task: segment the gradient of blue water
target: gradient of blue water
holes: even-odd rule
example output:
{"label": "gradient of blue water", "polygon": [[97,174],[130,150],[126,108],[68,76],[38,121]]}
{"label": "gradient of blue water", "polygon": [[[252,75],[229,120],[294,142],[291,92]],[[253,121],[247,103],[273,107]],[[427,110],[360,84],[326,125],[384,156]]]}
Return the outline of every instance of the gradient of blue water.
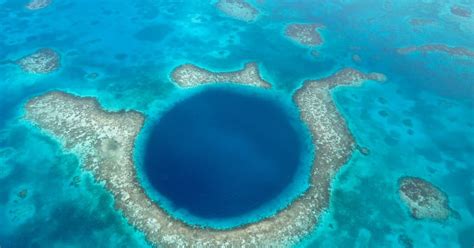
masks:
{"label": "gradient of blue water", "polygon": [[[295,177],[298,166],[302,166],[302,153],[308,151],[302,147],[304,143],[291,123],[292,118],[275,102],[229,89],[209,89],[179,103],[162,116],[151,132],[147,146],[144,163],[146,175],[152,186],[172,203],[175,209],[185,209],[191,214],[202,218],[217,219],[235,217],[246,214],[259,208],[267,202],[280,196],[287,186],[294,180],[306,180]],[[273,206],[277,209],[284,206]]]}
{"label": "gradient of blue water", "polygon": [[[169,74],[172,68],[184,62],[193,62],[209,68],[222,70],[239,68],[244,61],[255,60],[261,63],[264,74],[276,88],[289,95],[304,79],[327,75],[340,68],[350,66],[369,71],[374,70],[387,74],[389,79],[384,85],[369,84],[359,88],[338,89],[334,96],[357,141],[372,151],[367,158],[356,154],[339,174],[333,186],[331,205],[320,226],[303,246],[314,247],[404,247],[399,236],[404,235],[411,239],[414,247],[472,247],[474,227],[473,165],[474,123],[473,97],[474,67],[472,60],[452,57],[444,54],[427,54],[398,55],[395,51],[400,46],[437,42],[474,48],[471,20],[451,16],[448,9],[453,3],[472,5],[472,1],[411,1],[383,2],[374,0],[348,1],[271,1],[257,5],[267,15],[250,25],[224,17],[205,1],[61,1],[39,12],[31,13],[23,9],[24,0],[0,0],[0,60],[14,59],[44,46],[52,47],[60,51],[63,57],[63,68],[54,74],[43,76],[27,76],[12,65],[0,65],[0,216],[0,247],[37,246],[41,247],[88,246],[137,247],[146,245],[143,238],[114,209],[112,200],[101,186],[80,172],[77,160],[62,151],[57,144],[19,121],[23,104],[31,96],[55,88],[97,97],[109,109],[137,109],[153,117],[176,90],[169,82]],[[444,223],[413,220],[401,203],[396,192],[396,180],[403,175],[420,176],[434,183],[450,196],[450,206],[460,214],[460,219],[451,219]],[[321,47],[317,58],[311,56],[308,49],[299,47],[281,36],[284,25],[293,21],[320,22],[327,26],[323,32],[326,43]],[[432,18],[436,24],[415,28],[408,24],[412,17]],[[75,174],[85,177],[77,187],[68,187]],[[85,74],[97,71],[101,76],[95,81],[85,79]],[[17,192],[28,188],[29,196],[23,200],[18,199]],[[363,62],[355,63],[350,59],[355,52],[361,56]],[[155,30],[148,37],[141,35],[142,30]],[[411,120],[412,126],[404,125],[405,118]],[[379,111],[386,111],[388,115],[382,116]],[[199,16],[202,22],[192,22]]]}

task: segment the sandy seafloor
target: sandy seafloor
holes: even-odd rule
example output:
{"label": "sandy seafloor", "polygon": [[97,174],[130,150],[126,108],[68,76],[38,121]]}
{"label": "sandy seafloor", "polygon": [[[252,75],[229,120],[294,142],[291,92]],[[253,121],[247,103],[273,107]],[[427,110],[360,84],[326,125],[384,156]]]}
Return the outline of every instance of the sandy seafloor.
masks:
{"label": "sandy seafloor", "polygon": [[[143,235],[133,229],[114,208],[111,195],[87,173],[81,172],[78,158],[61,150],[58,144],[21,119],[24,104],[30,97],[55,89],[96,97],[108,110],[135,109],[154,117],[178,95],[182,95],[170,81],[169,74],[174,67],[186,62],[195,63],[208,69],[227,70],[239,68],[247,61],[257,61],[263,69],[263,77],[272,83],[280,94],[290,96],[303,80],[326,76],[341,68],[350,66],[365,71],[376,71],[386,74],[389,80],[383,84],[368,83],[359,88],[340,88],[333,95],[358,143],[370,149],[368,157],[356,153],[337,176],[333,184],[330,207],[316,230],[301,246],[306,247],[404,247],[403,239],[411,239],[413,247],[473,247],[474,238],[474,58],[456,57],[442,53],[399,55],[395,50],[400,47],[437,43],[474,49],[474,17],[458,17],[449,12],[453,3],[474,8],[474,1],[371,1],[260,1],[253,3],[262,12],[257,22],[247,23],[232,19],[218,12],[213,5],[203,1],[149,1],[145,0],[125,1],[102,0],[98,1],[54,1],[52,5],[42,10],[30,11],[24,8],[25,0],[0,0],[0,61],[17,59],[42,47],[51,47],[61,54],[61,69],[48,75],[30,75],[11,64],[0,64],[0,247],[148,247]],[[413,219],[399,198],[397,191],[397,179],[405,175],[421,177],[435,184],[449,195],[451,207],[459,213],[459,218],[451,218],[444,222]],[[313,22],[325,24],[322,34],[325,44],[317,48],[319,54],[316,58],[308,50],[283,37],[283,28],[289,22]],[[415,27],[409,24],[410,18],[424,18],[432,20],[430,24]],[[94,72],[100,74],[96,80],[87,79],[86,74]],[[26,199],[20,199],[17,194],[26,188]],[[350,58],[357,53],[363,61],[355,62]]]}

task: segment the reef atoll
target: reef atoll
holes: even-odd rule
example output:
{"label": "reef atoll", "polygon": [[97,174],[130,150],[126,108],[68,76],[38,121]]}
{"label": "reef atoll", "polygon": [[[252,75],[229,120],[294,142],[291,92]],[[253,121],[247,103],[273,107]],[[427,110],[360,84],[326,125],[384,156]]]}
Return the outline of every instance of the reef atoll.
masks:
{"label": "reef atoll", "polygon": [[246,63],[243,69],[237,71],[227,72],[213,72],[196,66],[192,64],[184,64],[174,69],[171,75],[173,81],[180,86],[184,88],[198,86],[203,84],[218,83],[229,83],[240,84],[264,88],[269,88],[272,86],[261,78],[257,63]]}
{"label": "reef atoll", "polygon": [[424,219],[445,220],[451,215],[452,211],[448,205],[448,195],[429,182],[423,179],[415,177],[403,177],[399,179],[399,194],[402,200],[409,209],[412,216],[418,219]]}
{"label": "reef atoll", "polygon": [[30,10],[38,10],[44,8],[45,8],[51,4],[52,2],[52,0],[31,0],[28,4],[27,2],[26,8]]}
{"label": "reef atoll", "polygon": [[443,44],[425,44],[427,45],[415,46],[411,46],[400,48],[396,51],[400,54],[407,54],[417,52],[426,53],[435,52],[439,52],[448,54],[454,56],[467,57],[474,58],[474,51],[464,47],[453,47]]}
{"label": "reef atoll", "polygon": [[[25,118],[61,141],[66,148],[79,155],[85,169],[92,172],[99,181],[104,182],[106,187],[114,196],[116,206],[133,226],[144,233],[149,241],[157,246],[170,247],[287,247],[295,244],[314,230],[323,210],[328,206],[331,180],[341,167],[347,162],[356,146],[352,136],[344,120],[337,110],[330,93],[332,88],[343,85],[359,85],[366,80],[383,81],[386,77],[377,73],[366,74],[354,69],[344,69],[326,78],[306,81],[296,92],[292,98],[300,110],[301,119],[305,122],[312,134],[312,140],[317,148],[317,154],[311,172],[311,183],[309,189],[289,206],[273,216],[261,221],[231,229],[221,230],[193,227],[171,217],[146,195],[137,178],[133,159],[134,143],[144,123],[144,115],[133,111],[107,112],[92,98],[83,98],[60,92],[51,92],[32,99],[25,105],[26,113]],[[177,77],[180,85],[191,87],[200,85],[204,82],[214,82],[199,80],[202,70],[186,70],[188,77]],[[240,76],[231,72],[225,78],[231,82],[238,82]],[[206,72],[214,78],[218,78],[220,73]],[[186,68],[198,68],[188,64]],[[263,85],[248,84],[259,87]]]}
{"label": "reef atoll", "polygon": [[216,6],[220,11],[229,16],[235,19],[248,22],[254,21],[258,18],[259,14],[259,11],[253,6],[244,0],[219,0],[216,5]]}
{"label": "reef atoll", "polygon": [[52,49],[48,48],[43,48],[38,50],[32,54],[25,56],[14,62],[20,66],[22,70],[29,73],[40,74],[46,74],[58,69],[60,66],[60,56],[57,52]]}
{"label": "reef atoll", "polygon": [[320,24],[313,24],[297,23],[293,23],[295,24],[290,24],[286,26],[285,31],[285,35],[292,40],[302,45],[311,47],[321,45],[323,41],[319,33],[318,29],[325,27]]}

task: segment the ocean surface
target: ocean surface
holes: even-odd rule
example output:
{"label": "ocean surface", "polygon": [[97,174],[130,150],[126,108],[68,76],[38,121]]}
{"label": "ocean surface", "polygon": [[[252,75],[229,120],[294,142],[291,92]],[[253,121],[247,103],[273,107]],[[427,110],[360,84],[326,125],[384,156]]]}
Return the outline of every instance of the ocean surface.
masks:
{"label": "ocean surface", "polygon": [[[474,16],[462,17],[451,13],[451,7],[459,5],[474,10],[474,2],[470,0],[381,1],[377,0],[301,1],[279,0],[249,1],[262,12],[257,21],[248,23],[233,19],[217,10],[214,3],[206,1],[112,0],[55,0],[48,8],[32,11],[25,8],[26,0],[0,0],[0,247],[149,247],[144,235],[129,225],[121,213],[115,210],[112,196],[89,173],[82,171],[77,157],[61,148],[59,143],[22,119],[24,105],[28,99],[51,90],[61,90],[83,96],[94,96],[108,110],[134,109],[143,112],[148,119],[137,143],[136,160],[145,168],[146,141],[160,117],[181,100],[184,105],[195,100],[172,83],[170,76],[172,69],[184,63],[193,63],[210,70],[223,71],[240,69],[245,62],[254,61],[260,64],[263,78],[270,81],[287,108],[294,91],[306,80],[328,76],[341,68],[352,67],[366,72],[373,71],[384,73],[388,79],[383,85],[369,82],[360,87],[337,88],[332,94],[357,143],[371,151],[366,157],[356,152],[333,180],[329,207],[315,230],[299,247],[474,247],[474,58],[438,52],[399,54],[397,48],[436,43],[474,50]],[[417,176],[432,183],[449,195],[449,206],[459,214],[443,222],[414,219],[399,197],[397,181],[402,176]],[[61,54],[61,69],[48,74],[38,75],[25,73],[17,65],[10,63],[43,47],[53,48]],[[284,36],[285,25],[295,23],[323,23],[322,36],[325,43],[313,49],[298,45]],[[413,25],[412,19],[428,20],[424,25]],[[266,117],[251,115],[255,109],[242,116],[257,119]],[[293,184],[303,186],[297,175]],[[268,196],[269,192],[258,191],[254,194]],[[296,173],[294,168],[281,168]],[[211,210],[203,203],[204,210]]]}
{"label": "ocean surface", "polygon": [[259,95],[269,95],[266,90],[262,90],[246,92],[239,87],[227,87],[211,88],[179,102],[164,114],[156,123],[147,139],[142,169],[142,178],[148,186],[148,195],[156,195],[156,201],[167,206],[167,210],[185,222],[218,228],[234,227],[270,216],[287,205],[308,188],[309,174],[311,163],[306,154],[311,154],[312,147],[306,146],[305,137],[308,133],[302,124],[298,125],[296,111],[292,111],[293,116],[268,96],[265,98]]}

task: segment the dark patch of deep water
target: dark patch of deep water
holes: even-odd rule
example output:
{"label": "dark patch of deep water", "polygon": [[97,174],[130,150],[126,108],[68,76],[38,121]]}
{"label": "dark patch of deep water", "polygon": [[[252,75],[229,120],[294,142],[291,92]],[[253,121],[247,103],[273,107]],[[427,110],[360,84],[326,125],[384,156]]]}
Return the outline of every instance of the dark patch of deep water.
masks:
{"label": "dark patch of deep water", "polygon": [[192,215],[202,219],[223,219],[241,216],[255,210],[279,197],[294,179],[302,160],[304,143],[291,121],[290,113],[273,100],[233,90],[218,88],[210,88],[178,103],[170,110],[153,126],[145,150],[144,171],[151,187],[170,201],[174,209],[184,209]]}

